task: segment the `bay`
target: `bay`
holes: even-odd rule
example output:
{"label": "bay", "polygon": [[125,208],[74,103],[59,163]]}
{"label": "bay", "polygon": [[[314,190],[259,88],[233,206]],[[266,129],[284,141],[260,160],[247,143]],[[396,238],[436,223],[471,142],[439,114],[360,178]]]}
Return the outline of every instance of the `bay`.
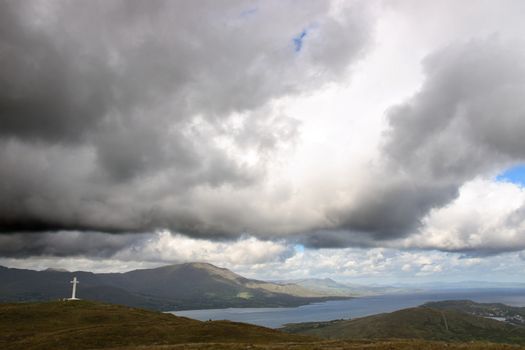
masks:
{"label": "bay", "polygon": [[397,294],[363,297],[339,301],[331,301],[310,304],[298,307],[284,308],[235,308],[179,311],[170,312],[178,316],[182,316],[204,321],[209,320],[227,320],[254,324],[277,329],[287,323],[325,321],[337,319],[347,319],[394,311],[401,309],[418,306],[427,302],[445,300],[470,300],[478,302],[498,302],[513,306],[525,306],[525,289],[505,288],[492,288],[490,289],[462,289],[431,291],[407,294]]}

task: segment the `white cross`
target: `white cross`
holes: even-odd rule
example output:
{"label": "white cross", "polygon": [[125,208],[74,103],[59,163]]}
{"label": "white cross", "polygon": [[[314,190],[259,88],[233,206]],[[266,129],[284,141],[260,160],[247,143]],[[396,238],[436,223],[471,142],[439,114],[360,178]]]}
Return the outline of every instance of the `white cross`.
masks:
{"label": "white cross", "polygon": [[76,297],[76,286],[79,282],[75,276],[74,279],[71,281],[69,282],[73,284],[72,293],[72,297],[68,300],[79,300]]}

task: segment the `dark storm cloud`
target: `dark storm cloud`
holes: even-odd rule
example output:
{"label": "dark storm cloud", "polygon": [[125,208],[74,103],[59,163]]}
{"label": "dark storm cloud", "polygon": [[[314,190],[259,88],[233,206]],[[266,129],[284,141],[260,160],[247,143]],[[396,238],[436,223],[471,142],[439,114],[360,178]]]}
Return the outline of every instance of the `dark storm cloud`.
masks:
{"label": "dark storm cloud", "polygon": [[424,64],[427,77],[424,87],[411,101],[392,110],[390,117],[391,128],[385,150],[395,163],[435,180],[460,179],[469,178],[474,174],[495,168],[493,162],[517,162],[525,157],[525,140],[522,136],[525,129],[524,111],[525,105],[520,97],[524,91],[525,77],[524,52],[512,43],[502,43],[496,38],[484,40],[473,41],[463,45],[451,46],[427,58]]}
{"label": "dark storm cloud", "polygon": [[55,256],[59,257],[76,256],[87,256],[101,258],[110,258],[117,252],[125,248],[131,249],[135,246],[141,246],[149,236],[146,234],[123,234],[115,235],[92,232],[65,231],[50,233],[32,233],[4,235],[0,235],[0,256],[21,258],[35,256]]}
{"label": "dark storm cloud", "polygon": [[381,242],[371,239],[370,234],[365,232],[351,231],[344,229],[317,230],[300,235],[296,238],[298,243],[306,247],[315,249],[326,248],[358,247],[365,248],[375,247]]}
{"label": "dark storm cloud", "polygon": [[386,180],[384,184],[377,184],[366,193],[362,195],[360,204],[348,211],[342,211],[332,214],[339,218],[341,227],[354,231],[364,233],[371,239],[385,240],[403,236],[417,229],[420,224],[419,220],[434,207],[440,207],[447,203],[458,194],[457,188],[450,186],[440,186],[418,182],[418,179],[404,179],[395,182]]}
{"label": "dark storm cloud", "polygon": [[[258,5],[256,13],[248,16],[241,15],[254,5],[248,1],[215,2],[155,1],[7,1],[0,2],[0,230],[5,233],[68,230],[119,232],[138,232],[167,227],[187,234],[210,237],[234,237],[249,230],[260,231],[265,220],[240,218],[238,210],[243,204],[227,203],[208,209],[202,193],[213,189],[248,188],[261,182],[266,172],[265,163],[283,143],[293,142],[299,122],[283,115],[276,119],[266,110],[273,99],[315,88],[342,75],[349,64],[356,60],[367,43],[371,25],[370,16],[358,5],[332,15],[329,3],[324,1],[270,1]],[[300,53],[294,51],[292,39],[296,33],[315,24]],[[45,245],[57,245],[61,236],[46,235],[38,239],[34,252],[49,253]],[[256,153],[260,158],[254,166],[240,160],[235,151]],[[16,241],[18,236],[10,236],[1,239]]]}
{"label": "dark storm cloud", "polygon": [[[419,92],[403,104],[391,108],[387,115],[390,126],[386,133],[382,151],[382,160],[351,206],[343,209],[339,208],[331,211],[330,218],[337,227],[348,229],[348,238],[339,239],[342,245],[362,244],[362,237],[368,237],[370,246],[376,244],[375,240],[395,239],[417,231],[424,217],[434,208],[441,208],[457,198],[461,185],[481,174],[490,174],[505,166],[525,162],[525,104],[523,98],[525,91],[525,54],[520,46],[493,38],[448,46],[427,57],[424,62],[425,80]],[[338,242],[335,238],[326,244],[322,238],[316,245],[333,245]],[[516,214],[519,222],[523,222],[524,216]],[[501,247],[500,251],[507,251],[510,247]]]}
{"label": "dark storm cloud", "polygon": [[107,67],[97,55],[87,56],[78,51],[78,46],[75,42],[65,43],[53,39],[54,33],[43,32],[24,23],[26,15],[22,8],[30,4],[4,0],[0,4],[0,83],[0,95],[1,121],[0,134],[4,137],[15,137],[55,142],[74,141],[80,139],[85,131],[93,127],[103,116],[108,103],[109,87],[105,78],[108,73]]}

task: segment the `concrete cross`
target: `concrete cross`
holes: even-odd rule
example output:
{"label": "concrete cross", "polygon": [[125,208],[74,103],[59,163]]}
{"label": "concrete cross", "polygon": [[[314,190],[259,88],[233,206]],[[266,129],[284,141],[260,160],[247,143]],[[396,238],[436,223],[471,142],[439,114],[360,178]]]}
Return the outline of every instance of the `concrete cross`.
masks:
{"label": "concrete cross", "polygon": [[72,289],[72,297],[67,300],[78,300],[80,299],[76,298],[76,286],[79,282],[75,276],[74,279],[71,281],[69,282],[73,284]]}

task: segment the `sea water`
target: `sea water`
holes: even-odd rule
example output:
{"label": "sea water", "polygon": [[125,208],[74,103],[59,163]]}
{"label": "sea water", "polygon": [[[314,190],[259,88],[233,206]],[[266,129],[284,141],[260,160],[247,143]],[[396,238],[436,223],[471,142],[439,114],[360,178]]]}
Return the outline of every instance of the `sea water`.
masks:
{"label": "sea water", "polygon": [[337,319],[351,319],[375,314],[395,311],[401,309],[418,306],[427,302],[445,300],[470,300],[478,302],[498,302],[513,306],[525,306],[525,289],[493,288],[495,289],[460,289],[404,294],[398,294],[362,297],[347,300],[331,301],[310,304],[298,307],[284,308],[235,308],[179,311],[171,312],[178,316],[183,316],[199,320],[228,320],[249,323],[274,328],[278,328],[287,323],[325,321]]}

